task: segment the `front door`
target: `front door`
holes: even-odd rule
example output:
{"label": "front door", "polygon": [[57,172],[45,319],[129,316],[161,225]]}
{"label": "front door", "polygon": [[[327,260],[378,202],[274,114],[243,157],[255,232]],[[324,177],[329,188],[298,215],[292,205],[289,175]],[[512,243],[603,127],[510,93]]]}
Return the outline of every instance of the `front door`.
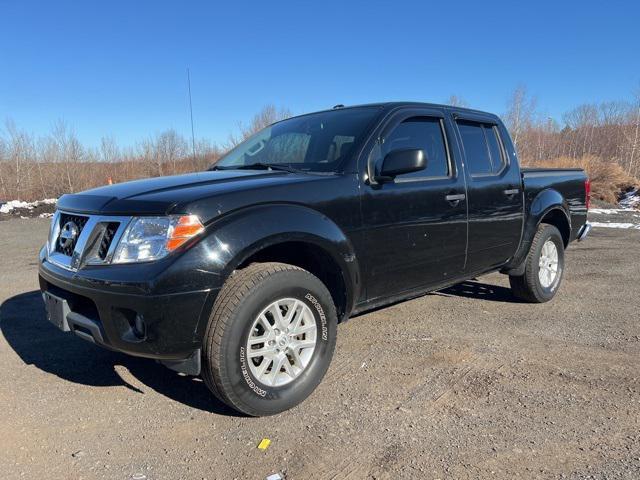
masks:
{"label": "front door", "polygon": [[367,165],[369,176],[380,167],[385,155],[395,150],[421,148],[428,158],[426,169],[396,177],[394,181],[384,183],[364,182],[361,198],[364,244],[366,248],[361,256],[361,266],[367,288],[366,294],[369,301],[393,296],[445,282],[462,274],[464,268],[467,237],[467,211],[465,181],[460,167],[456,164],[446,139],[452,134],[440,110],[420,109],[397,114],[383,131],[380,138],[372,148]]}

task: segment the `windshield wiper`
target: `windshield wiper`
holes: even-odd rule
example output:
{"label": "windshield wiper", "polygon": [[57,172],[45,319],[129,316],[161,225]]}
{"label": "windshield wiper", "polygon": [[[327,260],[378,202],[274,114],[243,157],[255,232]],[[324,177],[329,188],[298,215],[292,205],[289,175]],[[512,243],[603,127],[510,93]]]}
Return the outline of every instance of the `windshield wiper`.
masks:
{"label": "windshield wiper", "polygon": [[287,165],[277,164],[271,164],[259,162],[250,164],[243,165],[221,166],[215,165],[209,169],[212,170],[223,170],[246,169],[267,170],[271,170],[286,171],[292,173],[306,173],[303,171]]}

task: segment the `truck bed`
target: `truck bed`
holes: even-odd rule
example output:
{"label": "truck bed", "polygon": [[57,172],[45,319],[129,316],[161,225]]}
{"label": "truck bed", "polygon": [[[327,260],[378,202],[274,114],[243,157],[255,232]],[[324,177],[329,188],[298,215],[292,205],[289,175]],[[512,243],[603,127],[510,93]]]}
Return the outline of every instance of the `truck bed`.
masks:
{"label": "truck bed", "polygon": [[575,168],[522,168],[521,172],[525,196],[525,207],[526,215],[536,210],[533,200],[544,191],[548,191],[546,195],[558,195],[563,196],[565,207],[569,213],[571,230],[571,240],[573,240],[587,219],[587,208],[585,194],[585,184],[587,177],[583,169]]}

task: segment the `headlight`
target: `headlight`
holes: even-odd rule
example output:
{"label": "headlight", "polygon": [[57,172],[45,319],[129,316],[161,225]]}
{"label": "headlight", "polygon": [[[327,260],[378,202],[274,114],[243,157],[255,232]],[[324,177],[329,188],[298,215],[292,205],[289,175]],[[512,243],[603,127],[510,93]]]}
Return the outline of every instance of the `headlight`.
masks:
{"label": "headlight", "polygon": [[204,227],[196,215],[188,215],[184,216],[152,217],[138,217],[133,219],[126,229],[117,247],[112,263],[126,263],[150,261],[162,258],[172,251],[178,248],[188,240],[204,231]]}

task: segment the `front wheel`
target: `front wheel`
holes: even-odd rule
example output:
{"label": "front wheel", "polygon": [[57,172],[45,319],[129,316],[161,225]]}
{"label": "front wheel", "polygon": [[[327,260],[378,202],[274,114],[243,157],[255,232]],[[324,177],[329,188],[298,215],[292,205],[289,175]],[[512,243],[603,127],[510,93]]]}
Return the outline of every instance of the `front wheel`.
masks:
{"label": "front wheel", "polygon": [[534,303],[542,303],[551,300],[555,295],[560,285],[564,271],[564,245],[562,237],[558,229],[554,226],[547,224],[541,224],[538,228],[525,262],[525,275],[509,277],[512,290],[515,296],[523,300]]}
{"label": "front wheel", "polygon": [[297,405],[313,392],[327,371],[335,348],[337,325],[336,310],[330,294],[322,282],[309,272],[291,265],[279,263],[255,263],[234,273],[224,285],[217,298],[207,327],[203,344],[203,380],[219,399],[240,412],[254,416],[273,415]]}

